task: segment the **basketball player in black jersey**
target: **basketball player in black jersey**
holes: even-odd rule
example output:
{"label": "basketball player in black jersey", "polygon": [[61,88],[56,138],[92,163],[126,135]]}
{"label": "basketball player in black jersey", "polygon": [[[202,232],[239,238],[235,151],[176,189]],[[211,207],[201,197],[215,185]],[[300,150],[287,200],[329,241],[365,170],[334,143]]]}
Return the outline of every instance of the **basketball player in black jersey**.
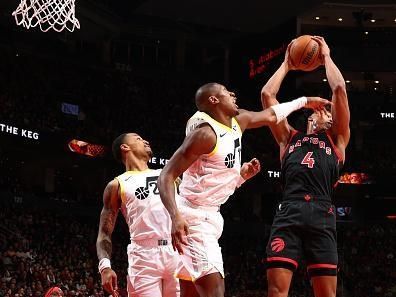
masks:
{"label": "basketball player in black jersey", "polygon": [[[315,111],[309,118],[306,132],[297,131],[290,126],[286,119],[276,125],[271,125],[270,129],[280,148],[280,155],[282,174],[283,197],[275,215],[267,248],[267,263],[268,297],[287,297],[293,273],[302,257],[306,260],[308,272],[311,278],[315,297],[328,297],[336,295],[338,257],[337,256],[335,209],[332,203],[332,196],[334,187],[337,182],[340,168],[344,162],[346,149],[350,136],[349,124],[350,120],[350,115],[344,79],[341,73],[330,57],[330,50],[323,38],[318,36],[312,38],[319,43],[322,62],[325,67],[327,79],[332,91],[332,102],[331,111],[325,110]],[[288,71],[294,69],[288,60],[290,44],[284,62],[262,89],[262,101],[264,108],[279,104],[276,97],[281,84]]]}

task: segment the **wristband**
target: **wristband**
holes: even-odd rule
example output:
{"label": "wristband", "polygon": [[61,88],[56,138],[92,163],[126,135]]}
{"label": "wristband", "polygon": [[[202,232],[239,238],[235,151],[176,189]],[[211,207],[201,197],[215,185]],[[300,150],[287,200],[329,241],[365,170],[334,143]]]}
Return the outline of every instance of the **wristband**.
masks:
{"label": "wristband", "polygon": [[98,269],[101,274],[103,270],[107,268],[110,268],[111,270],[111,264],[110,259],[106,258],[102,258],[99,263],[98,268]]}
{"label": "wristband", "polygon": [[308,98],[304,96],[289,102],[271,106],[277,118],[277,124],[278,124],[285,119],[288,115],[297,110],[303,107],[307,104],[308,100]]}

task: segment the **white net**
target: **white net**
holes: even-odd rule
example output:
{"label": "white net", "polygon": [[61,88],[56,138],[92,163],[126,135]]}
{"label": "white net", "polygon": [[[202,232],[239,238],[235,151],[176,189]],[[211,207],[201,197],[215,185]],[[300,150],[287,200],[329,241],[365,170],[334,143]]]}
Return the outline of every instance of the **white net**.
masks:
{"label": "white net", "polygon": [[65,27],[68,31],[73,32],[75,28],[79,29],[80,25],[78,20],[75,16],[75,0],[21,0],[21,2],[17,8],[12,14],[15,18],[17,25],[21,25],[28,29],[34,27],[39,26],[42,32],[46,32],[52,29],[60,33]]}

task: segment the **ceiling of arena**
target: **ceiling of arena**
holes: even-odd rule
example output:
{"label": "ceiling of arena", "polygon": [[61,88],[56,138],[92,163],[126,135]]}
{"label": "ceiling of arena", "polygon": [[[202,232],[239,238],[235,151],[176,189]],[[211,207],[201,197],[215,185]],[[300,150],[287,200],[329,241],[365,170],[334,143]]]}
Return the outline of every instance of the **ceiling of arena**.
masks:
{"label": "ceiling of arena", "polygon": [[126,5],[123,9],[124,12],[132,11],[137,14],[162,17],[178,21],[187,22],[242,32],[263,32],[291,18],[315,9],[324,3],[342,3],[354,5],[358,11],[360,5],[381,5],[379,4],[395,5],[394,10],[396,13],[396,0],[332,0],[328,1],[312,0],[286,1],[276,0],[277,1],[254,0],[234,0],[230,1],[226,0],[173,0],[169,1],[159,0],[139,0],[135,1],[125,0],[120,1]]}
{"label": "ceiling of arena", "polygon": [[[86,6],[89,10],[92,4],[114,12],[125,19],[130,19],[148,16],[150,19],[158,17],[164,20],[201,25],[210,28],[223,29],[243,33],[255,33],[264,32],[296,16],[305,15],[304,23],[316,13],[327,14],[332,16],[336,14],[335,5],[341,11],[347,6],[351,9],[356,8],[357,13],[364,5],[365,11],[370,10],[370,6],[379,8],[383,13],[389,14],[381,19],[396,19],[396,0],[305,0],[293,1],[277,0],[273,1],[259,0],[174,0],[167,1],[161,0],[76,0],[76,6]],[[11,18],[10,13],[21,0],[1,0],[0,5],[0,18]],[[396,25],[396,21],[390,25]]]}

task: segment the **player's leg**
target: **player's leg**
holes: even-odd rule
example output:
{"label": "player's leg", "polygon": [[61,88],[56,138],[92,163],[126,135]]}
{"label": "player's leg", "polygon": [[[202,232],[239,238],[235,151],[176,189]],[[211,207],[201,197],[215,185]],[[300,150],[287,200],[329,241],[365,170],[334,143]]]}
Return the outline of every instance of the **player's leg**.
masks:
{"label": "player's leg", "polygon": [[269,268],[268,270],[267,268],[268,290],[268,297],[287,297],[289,291],[291,280],[294,272],[289,269],[281,268]]}
{"label": "player's leg", "polygon": [[298,268],[298,260],[302,250],[302,244],[300,236],[301,231],[302,213],[301,208],[298,201],[293,203],[287,202],[282,202],[278,207],[271,230],[270,237],[266,248],[267,258],[266,264],[267,268],[268,292],[268,297],[287,297],[288,294],[293,273]]}
{"label": "player's leg", "polygon": [[180,295],[180,289],[179,280],[173,276],[165,278],[164,278],[162,282],[162,297],[179,297]]}
{"label": "player's leg", "polygon": [[185,217],[189,224],[189,234],[187,238],[188,245],[183,250],[183,255],[180,256],[183,262],[183,266],[187,271],[194,283],[196,290],[201,297],[224,297],[224,273],[222,255],[218,240],[221,235],[223,226],[223,220],[219,211],[209,211],[198,209],[185,209]]}
{"label": "player's leg", "polygon": [[322,201],[312,202],[311,226],[304,235],[304,251],[307,261],[307,268],[309,276],[311,277],[315,297],[332,297],[336,296],[337,280],[337,270],[338,260],[336,236],[336,222],[334,210],[334,206],[330,202]]}
{"label": "player's leg", "polygon": [[337,281],[337,276],[317,276],[311,278],[315,297],[335,297],[336,295]]}
{"label": "player's leg", "polygon": [[[176,251],[174,251],[171,245],[161,247],[161,260],[163,264],[163,283],[162,281],[163,289],[163,297],[177,297],[181,296],[181,292],[179,278],[184,279],[189,279],[189,272],[183,269],[183,265],[179,255]],[[189,296],[188,294],[183,296]],[[191,296],[194,297],[194,295]]]}
{"label": "player's leg", "polygon": [[157,255],[159,253],[153,253],[152,248],[150,247],[143,247],[136,244],[130,244],[128,247],[128,260],[129,264],[128,271],[128,297],[162,297],[162,291],[163,287],[162,280],[162,274],[159,268],[157,260],[158,260],[153,254]]}
{"label": "player's leg", "polygon": [[224,279],[220,273],[219,272],[215,272],[204,276],[197,279],[194,283],[198,293],[199,293],[199,296],[204,297],[224,297],[225,288]]}
{"label": "player's leg", "polygon": [[180,284],[180,297],[199,297],[199,295],[197,291],[193,282],[192,281],[182,280],[181,279],[179,280]]}
{"label": "player's leg", "polygon": [[[129,277],[128,291],[128,297],[163,297],[163,286],[161,277],[156,275],[151,276],[149,275],[139,275],[141,276]],[[170,295],[166,297],[171,297]],[[176,296],[171,296],[174,297]]]}

